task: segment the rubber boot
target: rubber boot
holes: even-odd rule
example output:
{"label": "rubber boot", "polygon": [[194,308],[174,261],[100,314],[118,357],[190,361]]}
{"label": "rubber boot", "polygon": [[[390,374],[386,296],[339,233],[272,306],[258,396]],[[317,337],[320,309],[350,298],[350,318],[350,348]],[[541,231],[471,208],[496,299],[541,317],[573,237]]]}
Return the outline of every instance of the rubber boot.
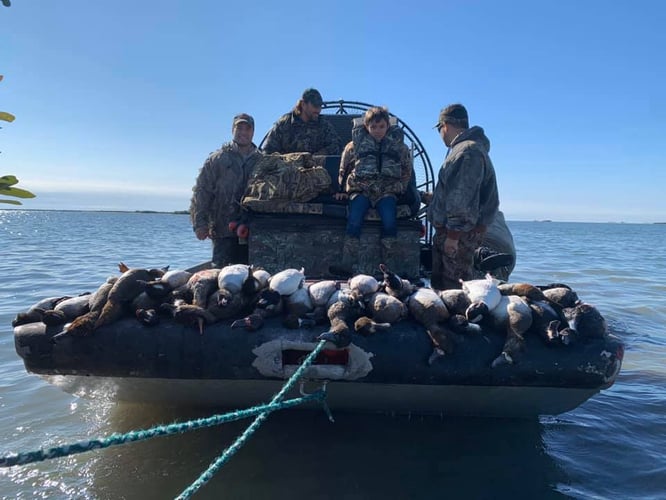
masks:
{"label": "rubber boot", "polygon": [[340,264],[329,266],[329,272],[333,275],[342,278],[348,278],[353,276],[358,266],[358,260],[360,245],[360,238],[349,236],[345,236],[343,243],[342,256]]}

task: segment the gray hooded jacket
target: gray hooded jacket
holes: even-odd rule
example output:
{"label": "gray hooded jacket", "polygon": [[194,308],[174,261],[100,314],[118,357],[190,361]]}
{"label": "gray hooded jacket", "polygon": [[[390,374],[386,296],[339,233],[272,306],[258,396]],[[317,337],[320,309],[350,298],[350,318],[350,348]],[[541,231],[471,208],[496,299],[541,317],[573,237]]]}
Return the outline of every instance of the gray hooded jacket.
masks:
{"label": "gray hooded jacket", "polygon": [[494,219],[499,208],[498,190],[494,168],[489,156],[490,142],[481,127],[474,126],[461,133],[452,143],[438,176],[438,180],[428,212],[428,220],[436,227],[445,227],[448,232],[468,232],[479,226],[488,226]]}

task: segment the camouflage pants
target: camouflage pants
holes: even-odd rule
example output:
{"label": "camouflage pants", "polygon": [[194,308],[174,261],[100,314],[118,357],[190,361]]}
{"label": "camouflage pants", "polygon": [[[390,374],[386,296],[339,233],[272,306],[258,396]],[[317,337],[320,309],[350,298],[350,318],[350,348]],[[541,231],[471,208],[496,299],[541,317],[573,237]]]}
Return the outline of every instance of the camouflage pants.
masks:
{"label": "camouflage pants", "polygon": [[432,253],[432,264],[431,287],[441,290],[446,289],[461,288],[459,279],[466,280],[475,279],[474,260],[474,251],[481,244],[482,238],[482,233],[475,231],[466,232],[461,234],[456,255],[452,258],[447,256],[444,252],[444,244],[446,237],[446,230],[440,230],[435,233],[433,240]]}
{"label": "camouflage pants", "polygon": [[213,255],[212,257],[213,267],[217,268],[221,268],[227,265],[234,264],[248,264],[248,244],[240,245],[237,237],[224,237],[222,238],[215,238],[213,241]]}

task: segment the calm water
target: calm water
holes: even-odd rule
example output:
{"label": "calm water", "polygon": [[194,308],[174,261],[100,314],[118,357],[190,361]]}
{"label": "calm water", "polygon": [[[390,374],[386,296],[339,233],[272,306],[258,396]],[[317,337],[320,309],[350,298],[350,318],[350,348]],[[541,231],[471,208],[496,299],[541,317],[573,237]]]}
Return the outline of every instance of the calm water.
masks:
{"label": "calm water", "polygon": [[[320,412],[275,413],[241,451],[195,498],[329,498],[666,498],[666,331],[666,225],[510,222],[519,254],[513,281],[569,283],[585,301],[596,305],[606,317],[613,332],[627,343],[623,368],[615,385],[568,414],[531,421],[389,417],[335,413],[336,423],[331,425]],[[14,315],[44,297],[93,291],[107,276],[116,274],[119,260],[133,267],[170,265],[178,269],[210,258],[210,243],[195,240],[186,215],[0,211],[0,454],[30,450],[206,415],[203,411],[93,402],[73,398],[27,372],[14,349],[11,322]],[[0,471],[0,493],[3,498],[173,498],[183,491],[249,422],[237,422],[223,427],[148,441]]]}

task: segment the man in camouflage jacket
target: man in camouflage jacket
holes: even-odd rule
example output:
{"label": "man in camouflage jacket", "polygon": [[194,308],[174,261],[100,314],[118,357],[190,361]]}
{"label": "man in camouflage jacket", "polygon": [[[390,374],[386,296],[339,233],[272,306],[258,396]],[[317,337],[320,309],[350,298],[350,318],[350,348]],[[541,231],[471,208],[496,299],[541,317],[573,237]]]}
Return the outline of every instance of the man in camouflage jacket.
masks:
{"label": "man in camouflage jacket", "polygon": [[261,154],[252,141],[254,130],[254,120],[250,115],[243,113],[234,117],[232,127],[233,141],[226,143],[208,157],[200,171],[195,184],[190,209],[190,216],[195,234],[200,241],[210,237],[213,242],[213,254],[212,261],[215,268],[235,263],[248,263],[247,244],[241,244],[235,231],[229,227],[230,223],[241,221],[241,208],[240,203],[253,169]]}
{"label": "man in camouflage jacket", "polygon": [[283,154],[298,152],[307,152],[320,155],[338,155],[341,151],[341,141],[333,126],[324,118],[320,116],[323,101],[320,93],[315,89],[310,88],[305,90],[293,110],[279,118],[267,135],[263,148],[265,154],[277,153]]}
{"label": "man in camouflage jacket", "polygon": [[449,150],[444,163],[440,170],[432,201],[428,210],[428,218],[436,231],[433,242],[432,285],[436,289],[460,288],[459,279],[468,280],[474,276],[473,259],[475,250],[480,245],[488,225],[492,223],[499,209],[499,200],[494,167],[488,155],[490,143],[480,126],[469,127],[467,111],[461,104],[454,104],[442,109],[436,126],[442,139]]}

